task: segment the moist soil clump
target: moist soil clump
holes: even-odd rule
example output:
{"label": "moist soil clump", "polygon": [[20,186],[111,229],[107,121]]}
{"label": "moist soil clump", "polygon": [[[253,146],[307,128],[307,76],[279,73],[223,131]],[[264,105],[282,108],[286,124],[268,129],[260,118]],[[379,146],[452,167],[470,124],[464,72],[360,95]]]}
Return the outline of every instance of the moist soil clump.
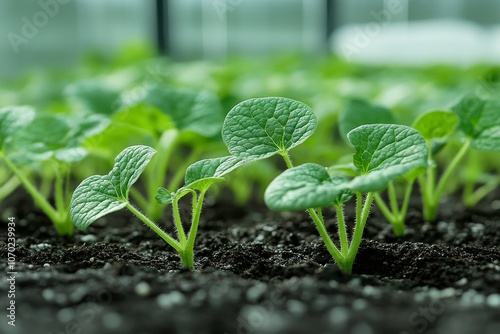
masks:
{"label": "moist soil clump", "polygon": [[[201,219],[195,250],[196,271],[182,270],[179,257],[156,235],[128,212],[124,211],[105,216],[85,231],[78,231],[73,238],[64,239],[57,236],[50,222],[32,203],[21,188],[1,205],[2,221],[14,216],[16,220],[15,280],[16,326],[12,328],[4,315],[0,327],[1,333],[112,333],[129,334],[180,333],[452,333],[500,334],[500,222],[498,208],[499,193],[493,194],[474,209],[462,209],[454,198],[443,204],[439,220],[434,223],[423,222],[417,197],[408,213],[406,237],[395,238],[390,226],[376,209],[372,210],[351,276],[346,275],[337,268],[306,213],[274,213],[257,202],[244,207],[235,205],[229,196],[208,198]],[[2,273],[8,276],[6,223],[1,230]],[[335,238],[336,228],[333,212],[325,212],[333,218],[327,221],[327,228]],[[10,287],[5,278],[0,284],[3,301]],[[174,229],[167,213],[162,225],[168,232]],[[346,218],[352,222],[353,217],[348,208]]]}

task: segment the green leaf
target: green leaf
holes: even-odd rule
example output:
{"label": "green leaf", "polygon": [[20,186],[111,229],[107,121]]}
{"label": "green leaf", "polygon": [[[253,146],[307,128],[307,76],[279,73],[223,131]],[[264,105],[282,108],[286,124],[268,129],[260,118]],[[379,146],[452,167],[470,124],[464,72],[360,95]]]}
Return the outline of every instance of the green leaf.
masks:
{"label": "green leaf", "polygon": [[316,130],[317,120],[310,107],[303,103],[291,99],[280,97],[267,97],[246,100],[233,107],[227,115],[222,128],[222,137],[231,154],[239,158],[256,160],[266,158],[278,153],[284,153],[303,142]]}
{"label": "green leaf", "polygon": [[132,107],[136,105],[143,104],[151,106],[156,108],[166,115],[171,118],[178,130],[183,131],[190,131],[206,137],[212,137],[218,135],[220,131],[223,118],[223,112],[222,107],[217,96],[212,93],[205,91],[190,89],[169,88],[162,86],[154,86],[147,88],[143,87],[124,94],[122,101],[123,107]]}
{"label": "green leaf", "polygon": [[88,113],[95,114],[111,115],[115,110],[115,106],[119,97],[119,93],[99,82],[86,81],[71,85],[66,88],[65,93],[68,99],[76,104],[79,110],[82,110]]}
{"label": "green leaf", "polygon": [[341,202],[350,197],[345,179],[336,178],[332,180],[325,167],[317,164],[308,163],[284,171],[270,183],[265,192],[264,199],[266,204],[270,209],[278,211],[288,211],[304,210],[308,208],[317,208],[330,206],[336,202]]}
{"label": "green leaf", "polygon": [[80,161],[87,155],[87,151],[82,147],[82,142],[87,138],[103,131],[109,124],[109,120],[99,115],[92,115],[83,119],[46,114],[37,116],[23,131],[21,131],[15,135],[15,142],[9,148],[12,152],[13,160],[28,163],[36,161],[45,161],[54,157],[57,161],[72,163]]}
{"label": "green leaf", "polygon": [[453,133],[460,119],[454,114],[450,112],[437,110],[438,111],[430,111],[422,114],[417,118],[413,124],[413,127],[428,141],[439,139],[443,139],[449,135]]}
{"label": "green leaf", "polygon": [[157,193],[155,196],[155,200],[156,200],[158,204],[165,205],[171,204],[174,197],[175,197],[175,193],[172,193],[165,188],[161,187],[159,189],[158,187]]}
{"label": "green leaf", "polygon": [[417,168],[427,166],[428,150],[425,140],[418,131],[408,126],[392,124],[371,124],[360,126],[348,133],[348,138],[356,150],[353,159],[354,164],[361,174],[350,182],[350,187],[355,191],[363,193],[383,190],[389,182],[408,173]]}
{"label": "green leaf", "polygon": [[471,139],[471,147],[478,150],[487,151],[500,151],[500,100],[482,100],[474,96],[467,96],[456,105],[452,107],[452,111],[460,117],[460,121],[459,128],[467,137]]}
{"label": "green leaf", "polygon": [[204,188],[211,185],[212,183],[221,181],[223,176],[228,173],[247,162],[248,161],[231,156],[221,157],[201,160],[190,165],[187,169],[185,175],[185,183],[188,188],[197,189]]}
{"label": "green leaf", "polygon": [[156,151],[152,147],[138,145],[129,147],[125,149],[116,157],[114,166],[110,172],[106,175],[94,175],[84,180],[75,190],[72,197],[70,205],[70,210],[71,218],[75,226],[80,229],[85,229],[97,219],[106,215],[124,208],[128,203],[128,195],[130,188],[137,180],[146,167]]}
{"label": "green leaf", "polygon": [[346,140],[348,132],[361,125],[378,123],[389,124],[395,123],[395,119],[389,110],[384,107],[370,104],[366,101],[359,99],[352,99],[347,102],[345,109],[339,114],[339,130],[343,139]]}
{"label": "green leaf", "polygon": [[17,132],[31,123],[35,116],[35,112],[34,109],[28,106],[10,106],[6,107],[0,108],[0,150],[2,149],[5,142],[9,137]]}

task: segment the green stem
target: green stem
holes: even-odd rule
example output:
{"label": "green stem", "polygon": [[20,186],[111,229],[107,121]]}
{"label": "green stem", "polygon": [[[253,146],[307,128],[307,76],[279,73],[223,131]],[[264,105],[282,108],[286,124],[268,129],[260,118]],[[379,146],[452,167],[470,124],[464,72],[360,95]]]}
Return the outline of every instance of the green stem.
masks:
{"label": "green stem", "polygon": [[[357,218],[360,217],[356,221],[355,228],[350,247],[349,248],[348,255],[345,261],[348,269],[347,273],[351,273],[353,264],[362,240],[363,231],[367,221],[370,211],[372,203],[374,199],[374,193],[370,191],[367,195],[362,209],[360,214],[357,213]],[[362,195],[358,194],[361,196],[357,196],[357,201],[362,200]]]}
{"label": "green stem", "polygon": [[280,156],[281,154],[288,168],[293,168],[293,164],[289,156],[288,152],[284,151],[286,152],[282,153],[280,151]]}
{"label": "green stem", "polygon": [[343,256],[343,257],[347,256],[349,246],[348,244],[348,240],[345,223],[345,219],[343,210],[343,206],[344,205],[340,204],[339,205],[335,205],[337,217],[338,225],[339,237],[341,248],[341,252]]}
{"label": "green stem", "polygon": [[168,244],[173,248],[180,254],[183,250],[180,245],[178,241],[173,238],[165,232],[159,227],[150,219],[143,214],[141,212],[128,202],[127,201],[126,208],[129,210],[156,233]]}
{"label": "green stem", "polygon": [[468,196],[463,198],[463,201],[466,206],[467,207],[471,207],[475,206],[478,202],[490,193],[497,188],[500,183],[500,182],[497,178],[487,182],[487,183],[481,186],[474,191],[471,191],[468,195]]}
{"label": "green stem", "polygon": [[16,176],[13,176],[7,180],[0,188],[0,202],[10,194],[21,184],[19,180]]}
{"label": "green stem", "polygon": [[185,249],[186,245],[186,237],[182,223],[179,210],[178,203],[179,197],[178,199],[177,197],[173,199],[172,204],[173,219],[177,230],[180,244],[181,248]]}
{"label": "green stem", "polygon": [[448,166],[443,174],[440,179],[436,188],[435,194],[436,194],[435,198],[439,201],[440,197],[441,197],[448,182],[451,176],[458,166],[460,162],[464,157],[466,153],[470,146],[470,139],[467,139],[459,151],[451,162]]}
{"label": "green stem", "polygon": [[[438,183],[435,189],[431,186],[427,185],[426,194],[427,199],[424,198],[424,218],[429,221],[435,221],[437,217],[437,211],[439,204],[441,198],[444,192],[446,186],[450,178],[459,165],[460,162],[464,157],[470,146],[470,139],[467,139],[459,151],[450,163],[445,170]],[[428,183],[432,181],[434,184],[434,177],[432,180],[428,180],[427,179]]]}
{"label": "green stem", "polygon": [[396,191],[394,185],[392,181],[391,180],[388,184],[388,194],[391,208],[393,213],[397,220],[400,218],[399,205],[398,207],[397,196]]}
{"label": "green stem", "polygon": [[326,231],[324,222],[320,219],[314,209],[309,208],[307,210],[316,226],[317,229],[327,248],[327,249],[339,266],[342,267],[344,262],[344,257],[332,241],[328,234],[328,232]]}
{"label": "green stem", "polygon": [[3,154],[0,155],[6,164],[10,169],[16,176],[24,187],[32,197],[34,201],[41,209],[50,219],[55,225],[59,224],[60,218],[58,213],[46,199],[39,193],[35,187],[21,171]]}
{"label": "green stem", "polygon": [[160,186],[164,186],[166,176],[169,162],[176,144],[177,138],[178,140],[179,131],[175,129],[171,129],[164,132],[161,136],[158,145],[156,157],[152,162],[152,166],[146,174],[147,194],[148,203],[146,210],[147,214],[156,220],[161,218],[163,210],[163,206],[157,204],[154,198],[156,194],[158,185]]}
{"label": "green stem", "polygon": [[396,219],[395,217],[388,207],[383,199],[380,195],[379,193],[376,193],[374,198],[377,206],[380,210],[386,219],[392,224],[395,220]]}
{"label": "green stem", "polygon": [[187,244],[185,250],[185,259],[186,261],[185,266],[190,269],[194,269],[194,246],[197,234],[198,227],[202,209],[203,205],[204,198],[206,191],[201,191],[197,198],[196,193],[193,193],[193,209],[191,223],[190,231],[189,231]]}

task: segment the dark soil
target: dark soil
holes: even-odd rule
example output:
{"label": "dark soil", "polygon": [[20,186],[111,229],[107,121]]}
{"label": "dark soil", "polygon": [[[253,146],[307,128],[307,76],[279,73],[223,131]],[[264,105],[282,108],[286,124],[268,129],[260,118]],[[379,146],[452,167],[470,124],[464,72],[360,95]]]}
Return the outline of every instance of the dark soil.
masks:
{"label": "dark soil", "polygon": [[[159,333],[344,333],[362,334],[381,333],[471,333],[500,334],[500,194],[493,194],[474,210],[464,210],[456,199],[443,204],[440,219],[435,223],[423,222],[417,205],[410,209],[407,225],[407,236],[400,239],[394,237],[390,227],[374,208],[352,274],[348,276],[339,271],[325,248],[313,224],[305,213],[272,213],[257,203],[243,209],[230,201],[230,196],[207,199],[195,248],[197,271],[192,272],[181,269],[179,258],[162,240],[128,212],[119,212],[105,217],[83,232],[77,232],[74,239],[60,239],[46,218],[32,204],[21,189],[1,205],[2,221],[16,217],[16,327],[9,326],[6,312],[8,283],[4,277],[0,282],[2,306],[0,333],[95,334],[105,333],[136,334]],[[1,230],[1,270],[7,278],[6,224]],[[333,215],[328,227],[334,236],[336,230]],[[164,228],[173,230],[169,218]]]}

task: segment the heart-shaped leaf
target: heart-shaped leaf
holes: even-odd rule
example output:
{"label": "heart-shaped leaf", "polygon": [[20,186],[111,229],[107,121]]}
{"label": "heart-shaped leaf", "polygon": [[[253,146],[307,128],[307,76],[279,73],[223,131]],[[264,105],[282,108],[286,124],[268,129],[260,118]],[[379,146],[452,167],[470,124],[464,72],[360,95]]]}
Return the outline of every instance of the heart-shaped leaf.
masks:
{"label": "heart-shaped leaf", "polygon": [[157,193],[155,196],[155,200],[156,200],[158,204],[165,205],[172,203],[174,196],[175,198],[175,193],[173,193],[167,190],[166,188],[160,187],[159,189],[158,187]]}
{"label": "heart-shaped leaf", "polygon": [[453,133],[460,119],[454,114],[450,112],[437,110],[435,111],[430,111],[422,114],[417,118],[413,124],[413,127],[428,141],[439,139],[444,139],[449,135]]}
{"label": "heart-shaped leaf", "polygon": [[187,169],[185,175],[185,183],[188,188],[201,190],[207,188],[215,182],[220,182],[223,175],[225,175],[248,161],[232,156],[226,156],[222,157],[201,160],[190,165]]}
{"label": "heart-shaped leaf", "polygon": [[350,186],[352,190],[363,193],[382,190],[387,186],[388,182],[405,175],[414,169],[427,166],[428,154],[428,149],[425,140],[418,131],[408,126],[392,124],[371,124],[360,126],[348,133],[348,139],[354,147],[356,151],[353,158],[354,165],[360,171],[361,175],[357,177],[350,182]]}
{"label": "heart-shaped leaf", "polygon": [[270,183],[265,192],[264,199],[266,204],[270,209],[278,211],[289,211],[303,210],[310,208],[316,208],[330,206],[338,202],[342,202],[349,199],[349,190],[347,187],[347,183],[340,179],[332,179],[328,173],[325,167],[312,163],[308,163],[284,171]]}
{"label": "heart-shaped leaf", "polygon": [[125,149],[116,157],[114,166],[110,172],[106,175],[94,175],[84,180],[75,190],[72,197],[70,205],[70,210],[71,218],[75,226],[80,229],[85,229],[96,220],[112,212],[118,211],[128,204],[128,195],[130,188],[137,180],[153,156],[156,152],[152,147],[138,145],[129,147]]}
{"label": "heart-shaped leaf", "polygon": [[2,150],[5,142],[9,137],[17,132],[31,123],[35,116],[35,112],[34,109],[28,106],[10,106],[6,107],[0,108],[0,150]]}
{"label": "heart-shaped leaf", "polygon": [[382,123],[387,124],[391,124],[395,123],[395,119],[389,110],[384,107],[371,104],[369,102],[359,99],[351,99],[347,101],[345,109],[339,114],[339,129],[341,136],[344,140],[347,140],[347,133],[360,125]]}
{"label": "heart-shaped leaf", "polygon": [[22,131],[15,134],[13,142],[9,149],[12,153],[12,159],[21,162],[30,163],[36,161],[45,161],[54,157],[57,161],[72,163],[80,161],[87,155],[87,150],[82,147],[82,143],[85,139],[101,132],[109,125],[109,120],[103,116],[97,115],[92,115],[84,119],[78,118],[75,119],[56,115],[45,114],[37,117]]}
{"label": "heart-shaped leaf", "polygon": [[500,151],[500,100],[482,100],[475,96],[467,96],[456,105],[452,107],[452,111],[459,116],[460,120],[459,128],[465,135],[471,139],[471,147],[478,150],[489,151]]}
{"label": "heart-shaped leaf", "polygon": [[317,119],[310,107],[303,103],[291,99],[280,97],[268,97],[251,99],[241,102],[230,110],[225,119],[222,130],[222,137],[231,154],[236,157],[243,159],[250,159],[254,160],[267,158],[277,153],[284,153],[303,142],[312,135],[317,125]]}

